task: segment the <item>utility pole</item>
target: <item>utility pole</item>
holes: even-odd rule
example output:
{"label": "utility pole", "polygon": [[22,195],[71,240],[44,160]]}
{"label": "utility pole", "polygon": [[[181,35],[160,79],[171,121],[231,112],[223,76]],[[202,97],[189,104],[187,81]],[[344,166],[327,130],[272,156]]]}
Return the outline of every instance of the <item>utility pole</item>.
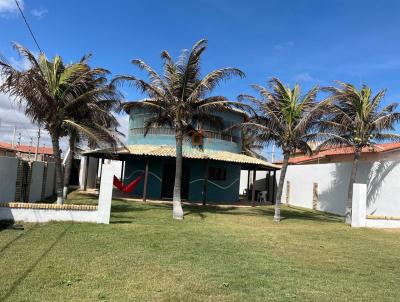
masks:
{"label": "utility pole", "polygon": [[31,156],[31,152],[33,143],[33,139],[31,136],[30,141],[29,149],[28,154],[28,159],[30,162]]}
{"label": "utility pole", "polygon": [[37,161],[38,157],[39,142],[40,140],[40,130],[41,132],[40,126],[38,130],[37,141],[35,153],[35,159],[33,160]]}
{"label": "utility pole", "polygon": [[274,163],[275,159],[275,144],[273,144],[272,147],[271,162],[272,163]]}
{"label": "utility pole", "polygon": [[14,124],[13,134],[11,146],[13,148],[15,148],[15,142],[16,132],[16,128]]}
{"label": "utility pole", "polygon": [[18,141],[16,150],[17,152],[18,157],[20,154],[18,150],[19,147],[21,142],[21,134],[19,131],[18,136]]}

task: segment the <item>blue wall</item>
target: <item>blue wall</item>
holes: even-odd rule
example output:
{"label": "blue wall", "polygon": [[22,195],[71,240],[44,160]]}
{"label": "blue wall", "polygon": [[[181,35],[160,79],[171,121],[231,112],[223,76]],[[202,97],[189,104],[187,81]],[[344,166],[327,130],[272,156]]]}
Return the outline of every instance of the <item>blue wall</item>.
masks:
{"label": "blue wall", "polygon": [[[222,181],[210,180],[208,183],[208,202],[236,202],[239,198],[239,193],[240,165],[216,161],[209,161],[209,167],[221,167],[227,169],[226,180]],[[161,193],[162,183],[163,167],[164,164],[175,164],[175,158],[155,157],[149,157],[149,164],[148,191],[148,198],[153,199],[161,199]],[[188,199],[191,201],[202,201],[203,197],[204,173],[204,167],[205,161],[199,160],[184,159],[183,164],[190,166],[189,192]],[[145,168],[145,158],[137,156],[126,159],[125,178],[124,182],[127,183],[136,178]],[[130,195],[137,197],[141,197],[143,193],[143,179]]]}
{"label": "blue wall", "polygon": [[[130,115],[129,122],[128,145],[144,144],[155,145],[171,145],[175,146],[175,137],[172,135],[153,135],[149,134],[145,137],[141,134],[137,135],[132,133],[131,129],[136,128],[143,128],[145,120],[151,115],[142,108],[136,108],[131,110]],[[204,141],[204,149],[208,150],[225,151],[237,153],[241,153],[241,145],[242,144],[218,139],[212,139],[206,138]],[[224,122],[224,129],[234,124],[238,124],[243,122],[243,116],[234,112],[216,112],[215,115],[221,117]],[[232,134],[240,138],[242,133],[239,129],[235,129]],[[190,147],[190,141],[185,141],[185,146]]]}

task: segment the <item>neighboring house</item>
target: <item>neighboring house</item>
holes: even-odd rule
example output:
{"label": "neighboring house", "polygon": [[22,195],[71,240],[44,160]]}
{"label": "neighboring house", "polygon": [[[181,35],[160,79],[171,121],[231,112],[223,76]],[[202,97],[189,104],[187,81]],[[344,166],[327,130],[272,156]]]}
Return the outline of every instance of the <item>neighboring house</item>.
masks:
{"label": "neighboring house", "polygon": [[[4,142],[0,142],[0,156],[18,157],[19,158],[30,161],[33,161],[35,158],[36,147],[27,145],[12,145],[8,143]],[[38,161],[53,161],[53,151],[51,147],[38,147]]]}
{"label": "neighboring house", "polygon": [[[231,126],[242,122],[247,119],[247,115],[241,111],[232,109],[228,111],[213,113],[222,118],[224,124],[221,130],[205,124],[199,126],[204,135],[204,139],[186,139],[183,148],[182,197],[191,201],[226,202],[235,202],[239,200],[239,186],[241,170],[276,170],[280,167],[262,160],[241,154],[242,137],[240,129],[232,130],[229,134],[222,131]],[[153,199],[172,198],[175,175],[175,138],[174,131],[167,127],[152,127],[145,137],[145,122],[153,114],[143,108],[132,108],[129,113],[129,128],[127,148],[121,148],[114,152],[103,150],[97,150],[83,153],[91,157],[119,159],[124,162],[123,176],[126,184],[141,175],[143,171],[148,171],[147,197]],[[144,180],[139,185],[133,192],[132,196],[143,196],[144,186]],[[89,168],[85,174],[89,176],[92,173]],[[94,182],[86,178],[85,183]],[[93,165],[89,159],[87,166]]]}
{"label": "neighboring house", "polygon": [[[352,162],[354,157],[354,149],[349,147],[342,147],[344,148],[339,148],[323,150],[315,154],[310,156],[300,153],[296,153],[290,158],[289,163],[295,165],[332,163],[345,162]],[[388,160],[395,159],[400,159],[400,143],[386,143],[384,144],[379,144],[372,148],[363,147],[362,154],[360,160],[363,161],[376,161],[384,159]]]}
{"label": "neighboring house", "polygon": [[[299,153],[290,158],[283,191],[283,201],[293,205],[300,206],[343,215],[345,212],[349,180],[354,156],[354,151],[350,148],[334,148],[336,149],[323,150],[317,154],[310,156]],[[378,215],[384,217],[395,216],[400,219],[400,204],[397,197],[400,193],[399,179],[400,175],[400,143],[384,143],[372,148],[363,148],[357,172],[356,183],[367,184],[367,215]],[[278,171],[277,180],[279,175]]]}

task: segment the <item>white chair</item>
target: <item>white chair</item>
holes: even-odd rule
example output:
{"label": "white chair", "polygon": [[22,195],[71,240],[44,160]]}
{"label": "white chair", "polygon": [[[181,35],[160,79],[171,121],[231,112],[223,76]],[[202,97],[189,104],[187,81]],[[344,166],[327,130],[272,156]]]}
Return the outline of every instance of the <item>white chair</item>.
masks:
{"label": "white chair", "polygon": [[257,202],[261,202],[259,203],[265,202],[263,203],[267,202],[267,191],[260,191],[258,195]]}

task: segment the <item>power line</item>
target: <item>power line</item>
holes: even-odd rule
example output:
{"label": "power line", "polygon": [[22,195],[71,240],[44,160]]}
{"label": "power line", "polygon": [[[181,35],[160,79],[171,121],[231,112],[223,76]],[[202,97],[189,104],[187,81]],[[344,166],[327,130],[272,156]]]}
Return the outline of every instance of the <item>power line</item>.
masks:
{"label": "power line", "polygon": [[40,52],[40,53],[44,53],[43,52],[39,45],[31,28],[28,23],[26,18],[17,0],[14,0],[19,10],[22,17],[23,18],[26,25],[36,45]]}

